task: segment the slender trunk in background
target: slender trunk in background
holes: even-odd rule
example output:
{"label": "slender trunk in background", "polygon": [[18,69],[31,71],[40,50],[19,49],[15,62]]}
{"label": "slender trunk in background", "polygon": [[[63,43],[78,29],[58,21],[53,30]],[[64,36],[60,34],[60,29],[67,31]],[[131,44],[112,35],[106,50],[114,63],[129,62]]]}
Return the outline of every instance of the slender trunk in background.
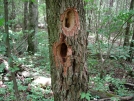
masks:
{"label": "slender trunk in background", "polygon": [[28,27],[28,1],[25,1],[24,4],[24,18],[23,31],[24,34],[27,33]]}
{"label": "slender trunk in background", "polygon": [[113,4],[114,0],[110,0],[110,7],[113,7]]}
{"label": "slender trunk in background", "polygon": [[[129,46],[130,32],[129,34],[130,30],[130,21],[128,21],[127,24],[125,31],[125,35],[124,44],[123,46]],[[134,7],[134,0],[131,0],[130,7],[129,11],[130,9],[131,11]],[[131,16],[131,15],[130,14],[130,16]]]}
{"label": "slender trunk in background", "polygon": [[[9,39],[10,41],[9,36],[9,34],[8,29],[9,31],[8,24],[8,0],[4,0],[4,6],[5,20],[5,26],[6,40],[6,54],[8,58],[9,67],[12,68],[13,68],[13,63],[11,53],[10,44]],[[16,101],[20,101],[20,98],[17,84],[15,76],[15,73],[13,72],[11,72],[11,74],[13,82],[13,87],[15,88],[13,88],[15,91]]]}
{"label": "slender trunk in background", "polygon": [[84,4],[84,0],[46,0],[46,4],[47,20],[48,26],[49,44],[50,62],[51,70],[52,86],[52,90],[54,94],[54,101],[88,101],[85,99],[81,99],[81,93],[83,92],[87,93],[88,89],[88,76],[86,63],[87,55],[87,39],[86,26],[85,15]]}
{"label": "slender trunk in background", "polygon": [[130,62],[132,62],[132,60],[134,56],[134,24],[133,27],[133,33],[130,45],[129,53],[130,57],[129,56],[127,60]]}
{"label": "slender trunk in background", "polygon": [[15,21],[14,21],[16,16],[15,13],[15,7],[14,0],[11,1],[12,7],[12,9],[10,17],[11,23],[11,28],[14,32],[15,30]]}
{"label": "slender trunk in background", "polygon": [[37,41],[35,37],[36,32],[37,34],[38,22],[38,0],[33,0],[35,1],[30,0],[29,3],[29,26],[28,41],[28,50],[26,50],[30,53],[28,54],[34,54],[35,53],[37,49],[37,48],[36,42],[37,44],[36,40]]}

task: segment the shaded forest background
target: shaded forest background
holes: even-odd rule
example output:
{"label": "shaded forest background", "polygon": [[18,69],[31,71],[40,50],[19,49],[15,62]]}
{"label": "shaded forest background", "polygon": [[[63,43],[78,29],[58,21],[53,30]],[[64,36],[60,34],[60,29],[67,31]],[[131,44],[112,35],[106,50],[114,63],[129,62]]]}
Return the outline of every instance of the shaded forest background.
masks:
{"label": "shaded forest background", "polygon": [[[51,84],[49,52],[48,34],[47,30],[46,11],[46,5],[44,0],[12,0],[8,1],[4,0],[0,0],[0,101],[21,101],[53,101],[53,94],[51,90]],[[88,61],[87,61],[89,73],[89,92],[87,93],[81,92],[81,99],[85,98],[90,101],[90,100],[101,99],[109,99],[112,101],[129,101],[125,99],[133,100],[134,94],[134,0],[84,0],[86,4],[84,8],[86,11],[86,23],[88,38]]]}

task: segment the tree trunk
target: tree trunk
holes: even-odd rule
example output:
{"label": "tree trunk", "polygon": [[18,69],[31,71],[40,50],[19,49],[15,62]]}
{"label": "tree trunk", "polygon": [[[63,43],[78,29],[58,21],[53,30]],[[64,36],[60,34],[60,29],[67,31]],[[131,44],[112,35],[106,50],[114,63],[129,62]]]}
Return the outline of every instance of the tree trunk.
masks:
{"label": "tree trunk", "polygon": [[38,0],[33,1],[31,0],[29,2],[29,27],[28,42],[28,51],[30,54],[34,54],[36,50],[36,41],[35,34],[37,33],[38,21]]}
{"label": "tree trunk", "polygon": [[134,54],[134,24],[133,26],[133,32],[132,39],[130,45],[129,53],[130,57],[129,56],[127,60],[130,62],[132,62],[132,61]]}
{"label": "tree trunk", "polygon": [[88,89],[88,76],[86,64],[87,52],[87,43],[86,24],[85,19],[84,2],[83,0],[46,0],[47,24],[48,23],[49,44],[50,59],[51,71],[52,84],[52,88],[54,95],[54,101],[85,101],[85,99],[81,99],[80,96],[81,92],[85,92],[86,93]]}
{"label": "tree trunk", "polygon": [[[8,58],[9,67],[12,68],[13,68],[13,63],[11,55],[11,52],[9,40],[9,34],[8,29],[9,31],[8,24],[8,0],[4,0],[4,6],[5,20],[5,33],[7,34],[6,37],[6,54]],[[11,72],[11,74],[13,81],[13,86],[15,91],[16,101],[20,101],[19,98],[20,100],[18,88],[15,76],[15,73],[13,72]]]}
{"label": "tree trunk", "polygon": [[25,1],[24,4],[24,20],[23,29],[23,33],[27,33],[28,27],[28,1]]}
{"label": "tree trunk", "polygon": [[12,5],[12,10],[10,16],[11,24],[11,28],[14,32],[15,30],[15,21],[14,21],[16,16],[15,11],[15,7],[14,0],[11,1]]}
{"label": "tree trunk", "polygon": [[[129,32],[130,28],[130,22],[128,20],[126,30],[125,29],[125,34],[124,45],[122,46],[129,46],[129,42],[130,36]],[[134,0],[131,0],[130,6],[130,10],[132,10],[134,7]],[[131,15],[130,14],[130,16],[131,16]]]}

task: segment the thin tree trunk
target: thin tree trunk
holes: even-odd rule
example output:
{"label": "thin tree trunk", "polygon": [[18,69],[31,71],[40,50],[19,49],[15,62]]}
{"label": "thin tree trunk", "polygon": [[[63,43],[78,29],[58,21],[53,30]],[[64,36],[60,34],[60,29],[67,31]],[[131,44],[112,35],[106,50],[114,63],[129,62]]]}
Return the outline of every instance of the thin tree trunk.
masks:
{"label": "thin tree trunk", "polygon": [[85,99],[81,99],[80,96],[82,92],[87,92],[88,88],[88,76],[86,64],[87,40],[86,28],[85,21],[85,12],[83,8],[84,8],[84,1],[82,0],[46,0],[47,24],[48,23],[49,44],[50,62],[51,68],[52,88],[54,95],[54,101],[86,101]]}
{"label": "thin tree trunk", "polygon": [[24,18],[23,31],[25,33],[27,33],[28,27],[28,1],[25,1],[24,4]]}
{"label": "thin tree trunk", "polygon": [[130,45],[129,53],[130,57],[129,56],[127,60],[131,62],[132,62],[132,61],[134,54],[134,24],[133,26],[133,32],[132,39]]}
{"label": "thin tree trunk", "polygon": [[[124,45],[122,46],[129,46],[129,42],[130,36],[129,32],[130,30],[130,22],[128,20],[126,30],[125,29],[125,34]],[[132,10],[134,7],[134,0],[131,0],[130,6],[130,10]],[[131,16],[131,15],[130,14],[130,16]]]}
{"label": "thin tree trunk", "polygon": [[28,54],[34,54],[36,52],[37,48],[36,44],[37,42],[36,43],[37,39],[36,41],[35,34],[37,33],[38,19],[38,1],[36,0],[34,2],[32,1],[29,2],[29,27],[28,42],[28,50],[26,50],[30,53]]}
{"label": "thin tree trunk", "polygon": [[[5,33],[7,34],[6,37],[6,54],[8,58],[8,61],[10,68],[13,68],[13,63],[11,55],[10,43],[9,42],[10,38],[9,40],[9,34],[8,29],[9,31],[8,24],[8,1],[6,0],[4,0],[4,5],[5,19]],[[15,73],[13,72],[11,72],[11,74],[13,81],[13,86],[15,91],[16,101],[20,101],[20,98],[17,84],[15,76]]]}
{"label": "thin tree trunk", "polygon": [[12,5],[12,12],[11,10],[10,20],[12,20],[11,23],[11,28],[14,32],[15,30],[15,22],[14,21],[16,16],[15,13],[15,7],[14,0],[11,1]]}

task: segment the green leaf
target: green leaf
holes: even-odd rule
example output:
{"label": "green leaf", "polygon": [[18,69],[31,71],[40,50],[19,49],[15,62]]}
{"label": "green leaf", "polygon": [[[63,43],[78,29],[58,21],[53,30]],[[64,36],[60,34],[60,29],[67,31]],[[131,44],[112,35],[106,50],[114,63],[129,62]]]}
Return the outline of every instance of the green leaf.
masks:
{"label": "green leaf", "polygon": [[111,100],[114,101],[119,101],[119,98],[113,97],[111,97]]}
{"label": "green leaf", "polygon": [[2,17],[0,17],[0,26],[3,26],[4,24],[4,18]]}
{"label": "green leaf", "polygon": [[81,99],[85,98],[86,95],[83,91],[81,94]]}
{"label": "green leaf", "polygon": [[11,73],[12,72],[15,72],[19,70],[20,69],[16,66],[12,68],[10,68]]}
{"label": "green leaf", "polygon": [[116,60],[117,60],[117,57],[113,55],[109,56],[113,58]]}
{"label": "green leaf", "polygon": [[2,63],[1,65],[0,63],[0,72],[2,72],[5,67],[6,66]]}
{"label": "green leaf", "polygon": [[89,101],[90,101],[90,96],[86,96],[86,99]]}
{"label": "green leaf", "polygon": [[84,0],[85,2],[89,2],[91,0]]}

